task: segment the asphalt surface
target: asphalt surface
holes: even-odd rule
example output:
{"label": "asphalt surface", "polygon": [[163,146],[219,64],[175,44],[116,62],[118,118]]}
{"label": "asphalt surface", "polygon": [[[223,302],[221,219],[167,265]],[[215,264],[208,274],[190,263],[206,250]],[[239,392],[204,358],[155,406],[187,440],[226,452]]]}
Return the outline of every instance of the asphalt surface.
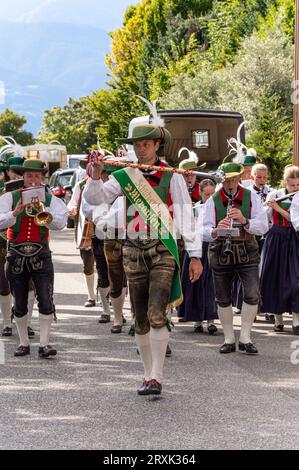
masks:
{"label": "asphalt surface", "polygon": [[[159,399],[138,396],[136,390],[141,384],[143,369],[132,337],[128,335],[128,325],[120,335],[111,335],[110,330],[111,324],[101,325],[97,322],[101,307],[87,309],[82,306],[86,300],[85,288],[80,257],[74,246],[72,229],[52,234],[52,247],[55,263],[55,298],[58,321],[53,327],[52,342],[58,349],[58,357],[46,360],[38,359],[38,319],[35,305],[33,324],[36,334],[32,342],[31,355],[23,358],[14,358],[13,353],[17,345],[16,329],[13,338],[0,339],[0,345],[5,354],[4,364],[0,364],[0,449],[149,449],[299,449],[299,338],[291,335],[291,318],[285,315],[286,333],[276,335],[271,326],[260,319],[254,325],[253,336],[260,355],[253,357],[237,352],[221,356],[217,350],[224,340],[219,326],[218,335],[212,337],[207,334],[194,334],[192,323],[178,323],[174,316],[175,328],[171,335],[172,357],[166,359],[163,392]],[[127,299],[125,315],[130,324],[130,309]],[[235,322],[238,335],[240,316],[235,316]]]}

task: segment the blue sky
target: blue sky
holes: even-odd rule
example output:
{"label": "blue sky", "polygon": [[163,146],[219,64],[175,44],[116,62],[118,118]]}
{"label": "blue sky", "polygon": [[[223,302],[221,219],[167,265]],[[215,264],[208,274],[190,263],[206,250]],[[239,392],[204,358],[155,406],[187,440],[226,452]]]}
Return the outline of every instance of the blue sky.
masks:
{"label": "blue sky", "polygon": [[61,22],[89,24],[97,25],[105,30],[104,25],[108,25],[107,28],[112,30],[121,25],[123,14],[127,6],[138,3],[138,0],[72,0],[1,0],[0,13],[0,22],[5,21],[22,21],[25,19],[28,21],[43,21],[48,22],[53,20]]}

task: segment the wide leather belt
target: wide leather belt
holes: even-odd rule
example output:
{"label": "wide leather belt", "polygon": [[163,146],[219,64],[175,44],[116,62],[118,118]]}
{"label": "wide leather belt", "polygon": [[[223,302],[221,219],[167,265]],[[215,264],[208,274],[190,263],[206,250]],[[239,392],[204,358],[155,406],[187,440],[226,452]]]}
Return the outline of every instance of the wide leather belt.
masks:
{"label": "wide leather belt", "polygon": [[[232,241],[249,241],[254,239],[255,237],[255,236],[249,233],[241,226],[236,226],[239,230],[240,233],[239,236],[234,236],[229,239]],[[217,237],[217,241],[218,240],[222,241],[227,240],[227,237]]]}
{"label": "wide leather belt", "polygon": [[[231,237],[230,239],[232,242],[237,241],[249,241],[254,239],[255,237],[255,236],[246,232],[245,233],[245,234],[238,237]],[[217,237],[217,240],[223,241],[227,240],[227,237]]]}
{"label": "wide leather belt", "polygon": [[158,239],[154,239],[147,237],[143,237],[145,238],[135,238],[137,239],[128,238],[125,240],[124,241],[124,245],[127,246],[136,247],[142,249],[148,249],[153,247],[160,243],[160,240]]}
{"label": "wide leather belt", "polygon": [[29,257],[34,256],[40,252],[43,248],[47,248],[48,246],[48,242],[42,243],[29,243],[25,242],[21,243],[17,243],[9,242],[8,249],[13,251],[25,257]]}

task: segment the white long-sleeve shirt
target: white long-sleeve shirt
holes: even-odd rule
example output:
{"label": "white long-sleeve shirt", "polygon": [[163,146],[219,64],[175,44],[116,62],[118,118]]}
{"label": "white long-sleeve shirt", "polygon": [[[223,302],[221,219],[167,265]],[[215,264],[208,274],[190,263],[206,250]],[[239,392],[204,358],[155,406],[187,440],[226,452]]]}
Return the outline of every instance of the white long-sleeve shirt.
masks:
{"label": "white long-sleeve shirt", "polygon": [[[287,195],[286,190],[285,188],[283,188],[276,190],[272,190],[267,196],[266,201],[268,201],[272,199],[277,199],[286,195]],[[273,209],[270,207],[268,205],[266,209],[269,223],[270,226],[274,225],[273,224]],[[284,200],[284,202],[291,203],[292,200],[288,198]]]}
{"label": "white long-sleeve shirt", "polygon": [[[182,175],[177,174],[173,174],[170,184],[170,193],[173,204],[174,214],[174,226],[177,239],[183,237],[185,243],[185,247],[190,257],[201,257],[202,253],[202,244],[200,231],[196,229],[194,218],[192,205],[186,184]],[[88,204],[96,206],[100,204],[112,204],[118,197],[123,195],[121,187],[117,180],[111,175],[108,181],[104,183],[100,180],[95,180],[89,179],[84,190],[83,196]]]}
{"label": "white long-sleeve shirt", "polygon": [[73,190],[72,196],[70,202],[69,200],[68,206],[67,206],[69,210],[74,209],[78,209],[79,202],[81,193],[81,189],[80,186],[81,182],[77,182]]}
{"label": "white long-sleeve shirt", "polygon": [[110,207],[108,204],[92,205],[88,204],[84,196],[84,192],[83,191],[82,204],[82,210],[84,215],[87,219],[92,220],[95,225],[95,233],[98,238],[103,239],[124,239],[126,234],[125,213],[125,197],[121,196],[116,199]]}
{"label": "white long-sleeve shirt", "polygon": [[[268,226],[267,214],[265,208],[261,204],[260,198],[253,192],[251,192],[251,201],[252,205],[251,210],[251,216],[249,220],[249,227],[246,231],[254,235],[261,236],[268,232],[269,227]],[[212,237],[212,232],[216,225],[216,212],[213,197],[210,197],[204,206],[203,215],[203,234],[204,240],[211,242],[217,239]]]}
{"label": "white long-sleeve shirt", "polygon": [[[60,199],[54,196],[52,196],[51,202],[49,207],[45,207],[45,211],[51,213],[53,219],[51,224],[46,225],[46,228],[53,230],[62,230],[65,226],[67,222],[68,212],[66,204]],[[13,216],[13,208],[12,210],[13,201],[12,192],[3,194],[0,198],[0,230],[6,229],[15,225],[16,221],[16,217]]]}
{"label": "white long-sleeve shirt", "polygon": [[299,191],[293,198],[290,209],[290,214],[291,222],[293,226],[296,231],[299,231]]}

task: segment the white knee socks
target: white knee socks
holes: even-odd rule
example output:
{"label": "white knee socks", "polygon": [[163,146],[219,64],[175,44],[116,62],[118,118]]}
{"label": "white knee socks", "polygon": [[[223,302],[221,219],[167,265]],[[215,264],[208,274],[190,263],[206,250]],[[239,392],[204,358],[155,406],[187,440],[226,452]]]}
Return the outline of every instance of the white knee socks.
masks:
{"label": "white knee socks", "polygon": [[0,307],[3,318],[3,324],[4,328],[8,327],[10,328],[12,327],[11,316],[11,311],[12,301],[11,296],[10,294],[5,296],[1,295],[0,296]]}
{"label": "white knee socks", "polygon": [[169,339],[169,332],[166,326],[162,328],[150,328],[150,341],[152,357],[152,369],[151,378],[156,380],[161,384],[163,380],[163,370],[167,346]]}
{"label": "white knee socks", "polygon": [[281,314],[277,315],[279,314],[275,314],[275,324],[276,326],[281,325],[283,325],[283,315]]}
{"label": "white knee socks", "polygon": [[140,355],[144,368],[144,377],[147,381],[151,380],[152,364],[152,357],[150,339],[150,333],[148,333],[144,335],[140,335],[135,333],[135,339]]}
{"label": "white knee socks", "polygon": [[118,296],[120,297],[114,298],[111,297],[111,301],[114,315],[114,325],[123,325],[123,307],[124,299],[123,295]]}
{"label": "white knee socks", "polygon": [[[107,296],[110,290],[110,287],[105,288],[99,287],[98,289],[99,291],[102,304],[103,312],[108,315],[110,315],[111,314],[109,305],[109,301],[107,298]],[[120,297],[121,299],[121,296]],[[112,302],[112,299],[111,300]]]}
{"label": "white knee socks", "polygon": [[294,313],[292,313],[293,319],[293,325],[294,327],[299,326],[299,313],[292,312]]}
{"label": "white knee socks", "polygon": [[29,344],[28,329],[27,331],[28,323],[28,314],[26,314],[26,315],[20,318],[19,317],[15,317],[16,324],[19,337],[20,341],[20,345],[24,346],[28,346]]}
{"label": "white knee socks", "polygon": [[218,315],[220,320],[224,335],[225,343],[230,344],[236,343],[235,342],[235,337],[233,327],[233,314],[232,305],[231,305],[227,307],[220,307],[218,304]]}
{"label": "white knee socks", "polygon": [[88,300],[95,300],[94,283],[94,274],[90,274],[92,275],[85,275],[85,279],[88,292]]}
{"label": "white knee socks", "polygon": [[50,334],[51,324],[53,320],[53,314],[49,315],[45,315],[40,313],[39,315],[40,327],[40,346],[43,347],[49,345],[50,339]]}
{"label": "white knee socks", "polygon": [[244,302],[243,302],[242,306],[241,315],[241,331],[239,341],[245,344],[251,342],[251,336],[250,338],[252,326],[256,315],[257,315],[258,305],[250,305]]}

